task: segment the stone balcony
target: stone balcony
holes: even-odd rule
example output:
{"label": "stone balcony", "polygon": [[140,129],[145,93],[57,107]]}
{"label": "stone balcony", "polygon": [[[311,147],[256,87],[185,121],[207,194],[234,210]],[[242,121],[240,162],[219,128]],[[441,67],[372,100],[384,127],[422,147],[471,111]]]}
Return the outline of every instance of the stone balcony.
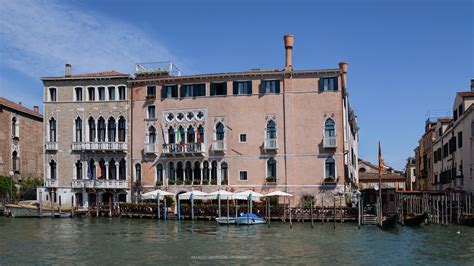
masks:
{"label": "stone balcony", "polygon": [[82,180],[76,179],[71,181],[71,187],[76,188],[93,188],[114,189],[126,189],[130,186],[128,186],[128,181],[126,180],[88,180],[86,179]]}
{"label": "stone balcony", "polygon": [[157,144],[155,143],[145,143],[144,150],[144,152],[148,154],[152,154],[157,152]]}
{"label": "stone balcony", "polygon": [[324,137],[323,142],[323,147],[326,148],[336,148],[337,146],[336,137]]}
{"label": "stone balcony", "polygon": [[225,140],[218,140],[214,141],[211,148],[212,148],[212,151],[218,152],[222,152],[226,151],[226,144]]}
{"label": "stone balcony", "polygon": [[58,143],[56,142],[46,142],[45,146],[45,150],[50,151],[57,151],[58,149]]}
{"label": "stone balcony", "polygon": [[164,144],[163,147],[163,154],[176,156],[177,155],[184,155],[182,156],[189,155],[193,156],[200,155],[204,155],[205,153],[205,144],[203,143],[185,143],[183,144]]}
{"label": "stone balcony", "polygon": [[265,139],[264,142],[264,149],[269,150],[277,150],[278,148],[278,139]]}
{"label": "stone balcony", "polygon": [[127,151],[127,143],[123,142],[75,142],[77,143],[72,143],[71,147],[73,151],[123,151]]}
{"label": "stone balcony", "polygon": [[45,187],[54,187],[52,188],[58,187],[59,183],[57,179],[46,179],[45,182]]}

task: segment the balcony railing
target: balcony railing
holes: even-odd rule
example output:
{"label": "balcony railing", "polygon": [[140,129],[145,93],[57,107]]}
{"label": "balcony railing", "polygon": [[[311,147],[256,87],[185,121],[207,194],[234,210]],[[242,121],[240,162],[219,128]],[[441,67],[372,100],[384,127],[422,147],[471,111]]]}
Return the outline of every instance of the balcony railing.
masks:
{"label": "balcony railing", "polygon": [[226,144],[224,140],[217,140],[213,142],[212,149],[214,151],[225,151],[226,149]]}
{"label": "balcony railing", "polygon": [[84,179],[86,180],[81,180],[75,179],[77,180],[72,180],[71,185],[74,188],[105,188],[120,189],[124,189],[128,188],[128,184],[127,180],[90,180]]}
{"label": "balcony railing", "polygon": [[75,142],[77,143],[72,143],[72,150],[77,151],[126,151],[127,149],[127,143],[123,142]]}
{"label": "balcony railing", "polygon": [[144,149],[145,153],[156,153],[157,151],[157,144],[155,143],[146,143]]}
{"label": "balcony railing", "polygon": [[46,142],[45,147],[46,150],[58,150],[58,143],[56,142]]}
{"label": "balcony railing", "polygon": [[171,155],[178,154],[203,154],[205,151],[205,144],[203,143],[186,143],[182,144],[164,144],[163,147],[163,153],[166,154],[173,154]]}
{"label": "balcony railing", "polygon": [[45,182],[45,187],[58,187],[58,180],[56,179],[46,179]]}
{"label": "balcony railing", "polygon": [[335,148],[336,146],[336,137],[324,137],[323,142],[323,147],[326,148]]}
{"label": "balcony railing", "polygon": [[278,139],[265,139],[264,142],[264,149],[270,150],[274,150],[278,149]]}

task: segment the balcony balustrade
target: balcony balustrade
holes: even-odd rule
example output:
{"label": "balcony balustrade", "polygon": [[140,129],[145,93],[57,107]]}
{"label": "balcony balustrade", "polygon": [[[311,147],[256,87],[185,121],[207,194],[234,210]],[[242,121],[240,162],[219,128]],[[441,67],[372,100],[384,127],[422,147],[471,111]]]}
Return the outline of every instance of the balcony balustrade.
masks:
{"label": "balcony balustrade", "polygon": [[278,139],[265,139],[264,142],[264,149],[269,150],[274,150],[278,149]]}
{"label": "balcony balustrade", "polygon": [[45,147],[46,150],[54,151],[58,150],[58,143],[56,142],[46,142]]}
{"label": "balcony balustrade", "polygon": [[105,188],[105,189],[109,188],[114,189],[124,189],[128,188],[128,184],[127,180],[90,180],[86,179],[82,180],[76,179],[77,180],[72,180],[71,185],[74,188]]}
{"label": "balcony balustrade", "polygon": [[326,148],[335,148],[337,147],[336,138],[337,137],[324,137],[323,142],[323,147]]}
{"label": "balcony balustrade", "polygon": [[155,143],[145,143],[145,145],[144,149],[145,153],[156,153],[157,151],[157,144]]}
{"label": "balcony balustrade", "polygon": [[75,151],[126,151],[127,149],[127,143],[123,142],[75,142],[77,143],[72,143],[72,150]]}
{"label": "balcony balustrade", "polygon": [[58,187],[58,180],[56,179],[46,179],[45,182],[45,187]]}
{"label": "balcony balustrade", "polygon": [[212,149],[214,151],[225,151],[226,149],[226,145],[225,140],[217,140],[213,142]]}
{"label": "balcony balustrade", "polygon": [[174,155],[181,154],[188,154],[197,155],[201,154],[201,155],[205,153],[205,144],[203,143],[190,143],[178,144],[175,143],[171,144],[164,144],[163,147],[163,153],[166,154]]}

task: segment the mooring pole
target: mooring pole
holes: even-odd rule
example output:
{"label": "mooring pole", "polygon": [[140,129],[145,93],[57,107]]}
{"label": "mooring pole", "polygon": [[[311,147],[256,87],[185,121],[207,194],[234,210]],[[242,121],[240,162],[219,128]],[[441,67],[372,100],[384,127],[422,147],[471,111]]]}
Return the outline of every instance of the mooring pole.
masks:
{"label": "mooring pole", "polygon": [[310,211],[311,219],[311,228],[314,228],[313,213],[313,202],[311,199],[311,207],[310,205],[311,209]]}

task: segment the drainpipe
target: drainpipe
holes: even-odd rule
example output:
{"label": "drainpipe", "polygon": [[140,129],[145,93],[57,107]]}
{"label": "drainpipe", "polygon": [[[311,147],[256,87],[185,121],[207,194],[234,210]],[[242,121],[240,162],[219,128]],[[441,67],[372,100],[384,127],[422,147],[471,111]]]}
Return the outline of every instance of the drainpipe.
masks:
{"label": "drainpipe", "polygon": [[130,179],[131,183],[130,183],[132,202],[135,202],[135,197],[134,188],[135,190],[133,179],[133,135],[132,124],[134,120],[133,117],[133,95],[131,83],[129,80],[127,83],[128,90],[130,91],[130,116],[128,120],[130,124],[129,136],[130,136],[129,140],[130,140],[129,144],[130,153],[129,157]]}

